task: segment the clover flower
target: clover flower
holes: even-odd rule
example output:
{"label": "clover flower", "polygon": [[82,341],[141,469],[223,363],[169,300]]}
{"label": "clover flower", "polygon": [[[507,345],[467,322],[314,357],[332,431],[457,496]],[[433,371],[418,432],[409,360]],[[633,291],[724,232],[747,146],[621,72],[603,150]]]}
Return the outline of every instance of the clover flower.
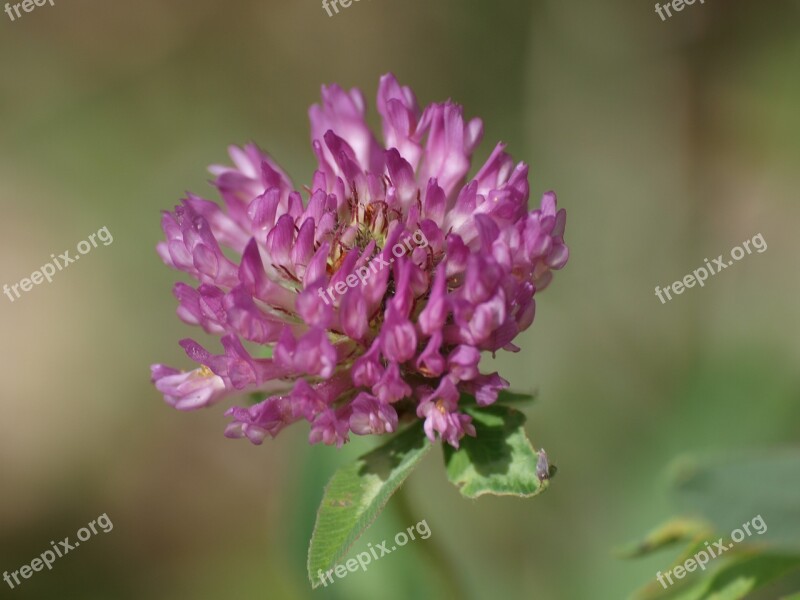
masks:
{"label": "clover flower", "polygon": [[420,418],[431,442],[438,436],[456,448],[464,435],[476,435],[470,416],[458,410],[464,395],[473,396],[479,407],[491,404],[508,384],[498,373],[480,373],[481,357],[499,350],[518,351],[513,339],[533,323],[536,292],[543,290],[569,257],[564,240],[565,210],[557,210],[555,193],[545,193],[538,209],[528,212],[528,166],[513,161],[500,143],[473,177],[467,178],[472,156],[483,135],[481,120],[464,121],[462,107],[449,101],[420,108],[413,92],[389,74],[381,78],[377,96],[384,143],[378,141],[365,122],[365,100],[361,91],[322,86],[322,103],[310,108],[312,147],[319,166],[302,194],[276,162],[254,145],[229,149],[234,166],[212,166],[210,170],[224,206],[191,194],[161,220],[166,239],[156,247],[164,263],[195,278],[197,285],[175,284],[179,318],[221,338],[222,353],[214,354],[190,338],[179,342],[197,368],[185,373],[160,364],[152,367],[152,380],[167,402],[181,411],[207,407],[233,394],[258,394],[258,404],[228,409],[227,437],[246,437],[256,445],[297,420],[310,422],[310,442],[343,445],[350,435],[394,433],[400,421]]}

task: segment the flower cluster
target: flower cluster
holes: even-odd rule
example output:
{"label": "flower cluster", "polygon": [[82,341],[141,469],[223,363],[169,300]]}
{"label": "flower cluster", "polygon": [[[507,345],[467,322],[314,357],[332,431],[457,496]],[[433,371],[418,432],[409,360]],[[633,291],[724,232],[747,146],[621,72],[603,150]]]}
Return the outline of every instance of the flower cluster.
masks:
{"label": "flower cluster", "polygon": [[[458,409],[462,394],[473,396],[479,406],[491,405],[508,383],[496,373],[480,373],[482,353],[517,349],[513,339],[533,323],[535,308],[534,296],[568,260],[568,250],[564,242],[565,210],[557,210],[555,193],[545,193],[539,209],[528,212],[528,166],[514,162],[499,143],[483,166],[467,181],[472,154],[483,136],[482,121],[464,119],[461,107],[451,102],[435,103],[421,111],[413,92],[388,74],[380,80],[376,104],[382,120],[384,145],[380,144],[365,122],[365,99],[358,89],[347,91],[335,85],[322,88],[322,103],[310,108],[312,146],[319,166],[304,197],[277,163],[254,145],[229,150],[234,166],[211,166],[224,207],[190,193],[174,211],[164,213],[162,225],[166,238],[157,248],[164,263],[190,275],[199,285],[175,284],[179,318],[221,338],[224,353],[214,354],[190,338],[179,343],[198,367],[186,373],[163,365],[152,366],[152,380],[167,402],[181,411],[206,407],[234,393],[260,394],[263,400],[251,406],[230,408],[226,436],[245,437],[257,444],[297,420],[310,422],[310,443],[343,444],[351,432],[358,435],[391,433],[405,417],[424,419],[424,430],[432,442],[437,435],[456,448],[464,434],[476,435],[470,417]],[[388,266],[327,304],[317,292],[335,286],[375,259]],[[390,251],[399,242],[408,249],[399,257]],[[416,243],[418,230],[424,234],[425,246]]]}

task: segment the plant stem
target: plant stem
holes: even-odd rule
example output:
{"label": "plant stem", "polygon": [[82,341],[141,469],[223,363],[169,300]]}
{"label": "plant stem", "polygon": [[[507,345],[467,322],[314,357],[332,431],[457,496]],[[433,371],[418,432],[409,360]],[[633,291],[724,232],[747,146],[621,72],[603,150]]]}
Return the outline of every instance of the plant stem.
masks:
{"label": "plant stem", "polygon": [[[454,567],[452,561],[446,554],[441,546],[432,536],[417,545],[427,558],[427,562],[435,573],[443,589],[446,593],[445,598],[455,600],[468,600],[470,597],[461,581],[460,575]],[[394,508],[401,523],[405,528],[419,522],[412,509],[406,489],[407,485],[401,485],[394,495]]]}

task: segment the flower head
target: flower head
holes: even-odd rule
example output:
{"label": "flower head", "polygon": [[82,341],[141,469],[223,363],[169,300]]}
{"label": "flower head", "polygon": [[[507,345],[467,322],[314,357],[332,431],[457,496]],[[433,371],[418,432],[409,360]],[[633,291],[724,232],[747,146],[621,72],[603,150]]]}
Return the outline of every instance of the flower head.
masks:
{"label": "flower head", "polygon": [[430,440],[438,436],[457,448],[463,435],[476,435],[469,416],[458,409],[462,394],[472,395],[481,407],[492,403],[508,383],[496,373],[480,373],[481,357],[487,352],[518,351],[513,339],[533,323],[536,295],[567,262],[568,250],[564,242],[565,210],[557,210],[555,193],[544,193],[539,209],[528,211],[528,166],[515,163],[499,143],[475,176],[467,179],[473,153],[483,135],[481,120],[465,121],[461,107],[448,101],[419,109],[414,93],[389,74],[381,78],[377,98],[384,143],[380,143],[366,124],[364,94],[334,85],[322,88],[322,103],[309,109],[312,146],[319,166],[302,194],[272,158],[253,145],[229,149],[233,165],[210,167],[223,205],[190,194],[161,220],[166,239],[156,248],[164,263],[195,278],[197,286],[177,283],[178,317],[220,338],[224,352],[216,355],[190,339],[180,343],[197,368],[187,373],[158,364],[152,367],[153,381],[168,403],[182,410],[202,408],[241,391],[264,397],[254,406],[230,408],[226,436],[245,437],[257,444],[297,420],[310,422],[310,442],[343,445],[352,433],[359,435],[395,432],[401,419],[419,417]]}

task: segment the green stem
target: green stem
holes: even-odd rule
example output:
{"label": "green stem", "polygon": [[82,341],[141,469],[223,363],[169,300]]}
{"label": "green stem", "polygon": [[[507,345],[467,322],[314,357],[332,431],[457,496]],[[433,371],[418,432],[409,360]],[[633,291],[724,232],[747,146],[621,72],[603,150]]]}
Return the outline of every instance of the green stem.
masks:
{"label": "green stem", "polygon": [[[453,566],[452,560],[447,556],[442,547],[432,534],[427,540],[421,540],[417,546],[426,557],[426,561],[432,568],[446,593],[445,597],[460,600],[468,600],[470,596],[462,583],[458,572]],[[393,505],[397,515],[404,527],[413,525],[419,522],[412,509],[406,489],[406,485],[401,485],[394,495]]]}

